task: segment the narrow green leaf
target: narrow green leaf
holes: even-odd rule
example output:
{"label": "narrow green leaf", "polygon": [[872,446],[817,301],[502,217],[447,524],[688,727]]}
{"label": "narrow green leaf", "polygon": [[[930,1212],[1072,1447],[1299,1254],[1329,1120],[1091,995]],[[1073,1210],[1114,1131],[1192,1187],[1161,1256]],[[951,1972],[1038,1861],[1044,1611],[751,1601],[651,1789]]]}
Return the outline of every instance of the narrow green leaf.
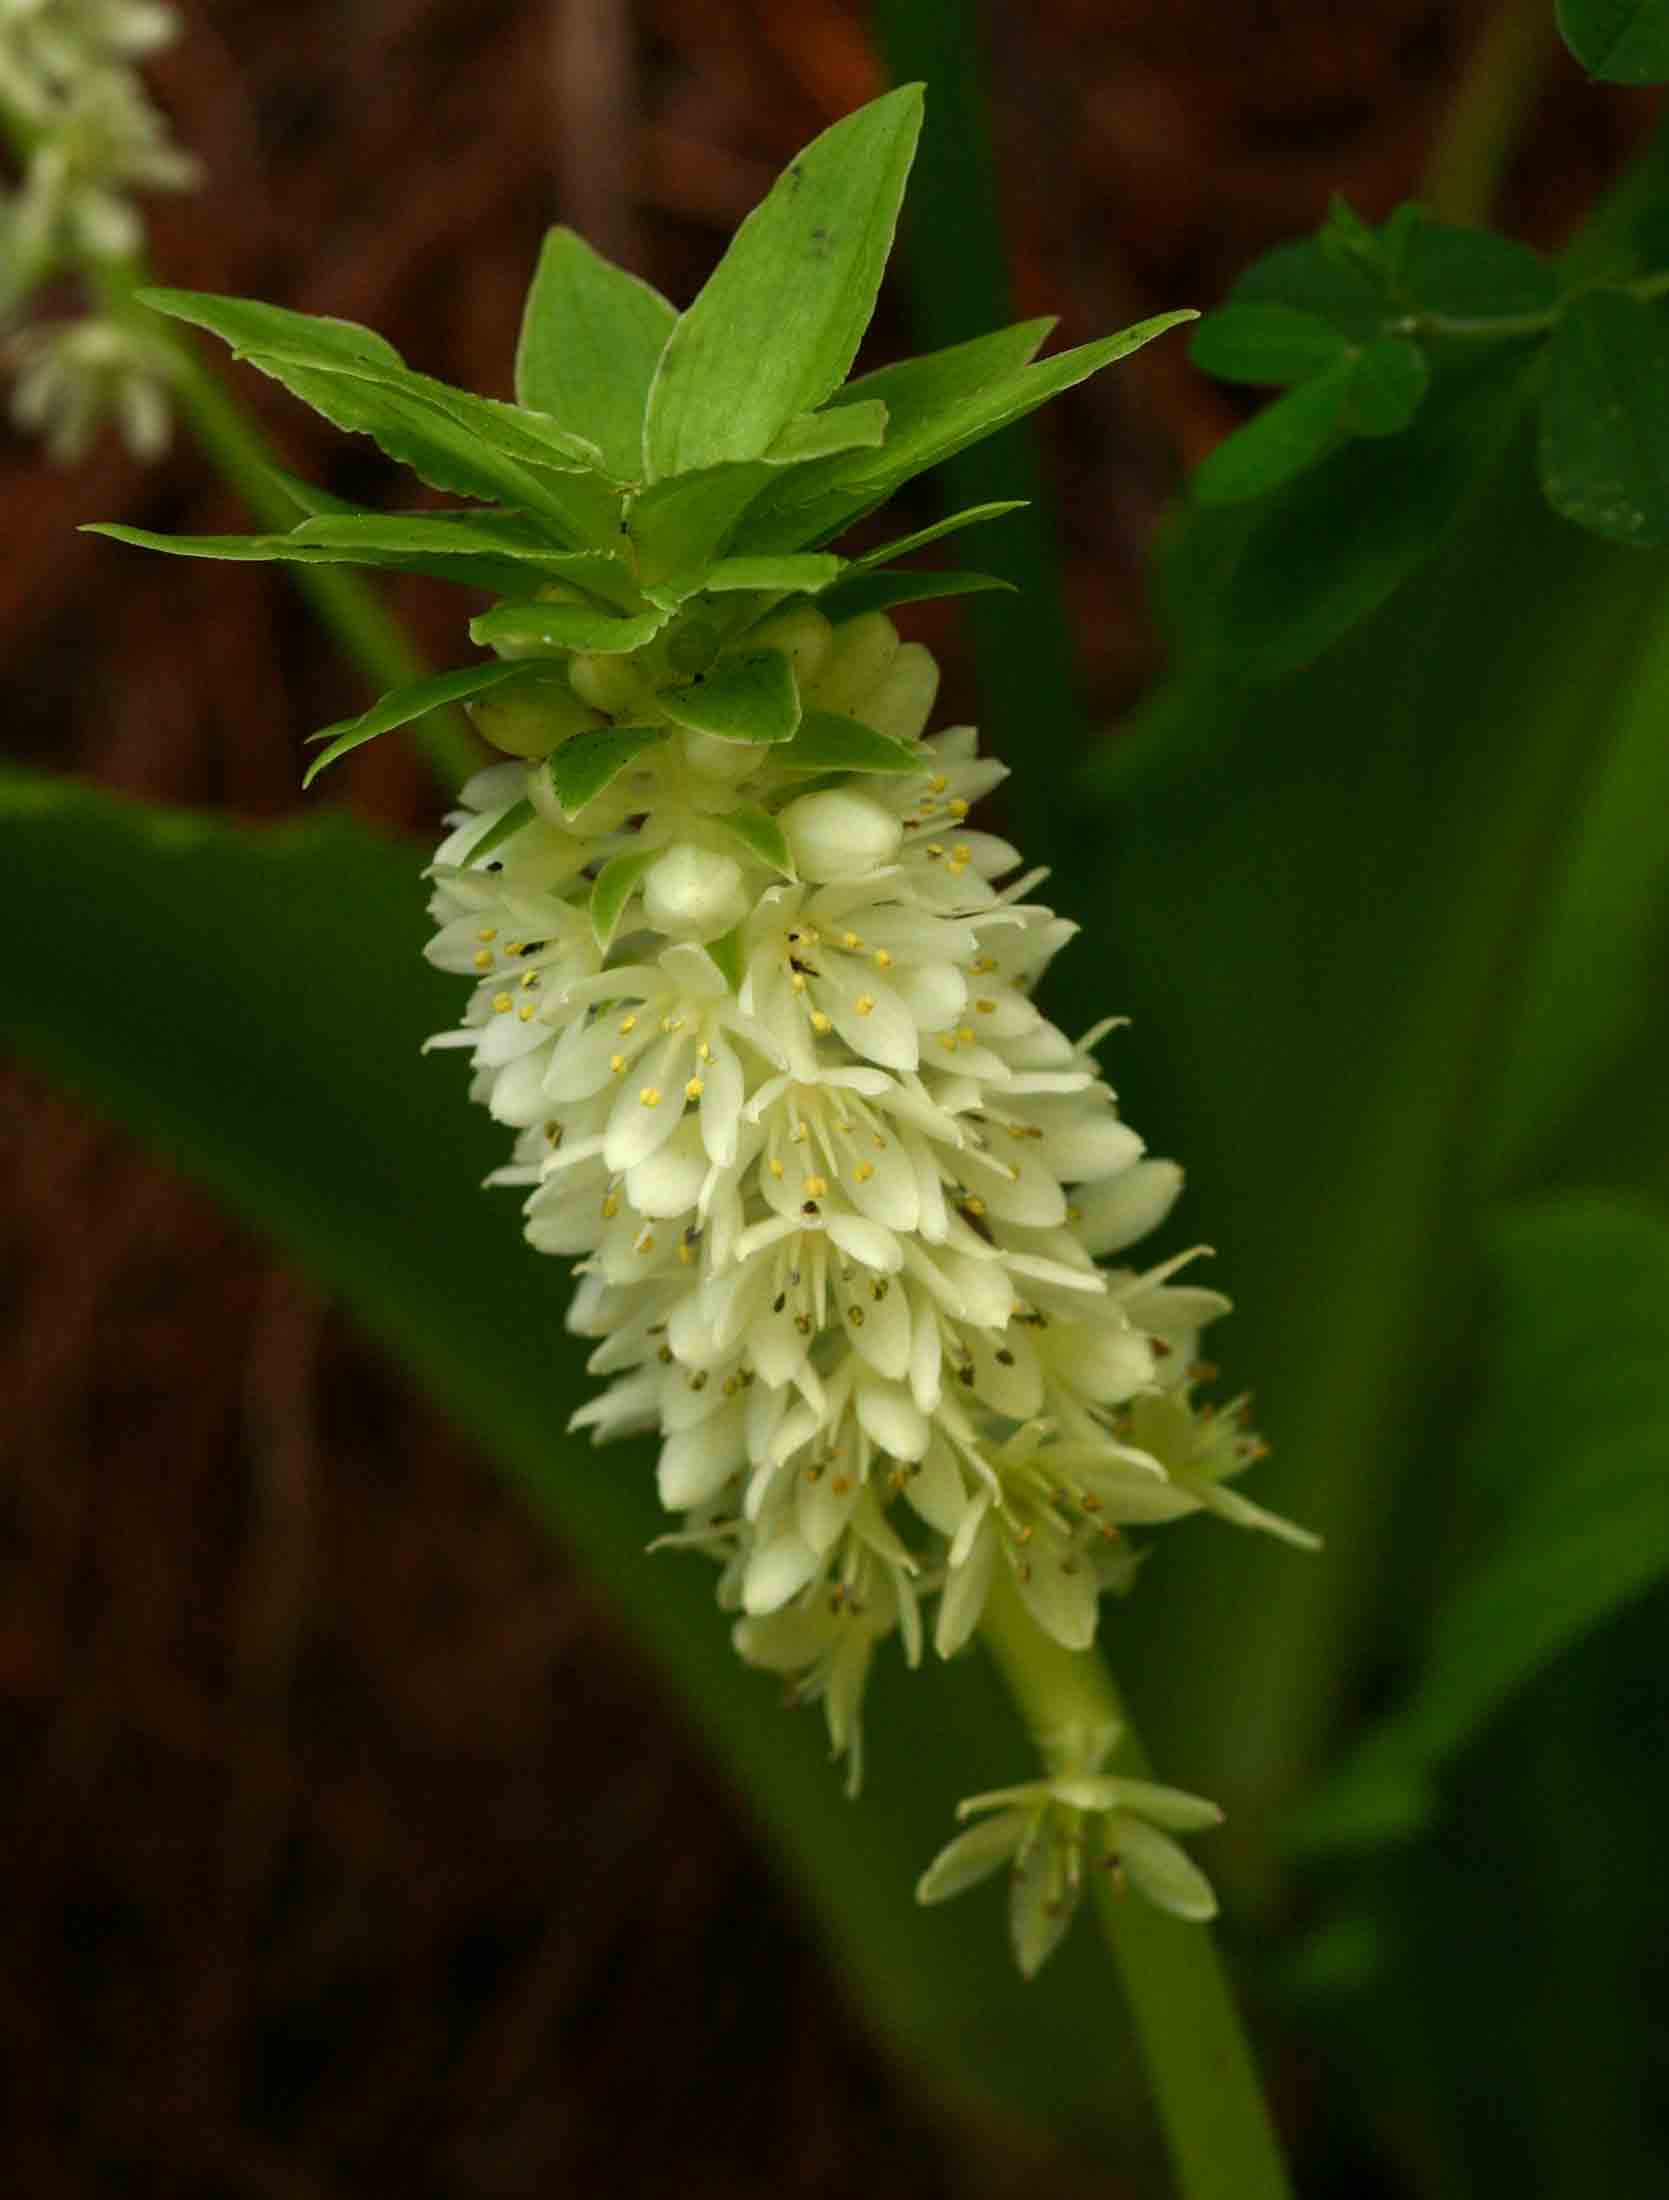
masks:
{"label": "narrow green leaf", "polygon": [[504,644],[524,647],[590,651],[618,654],[633,651],[651,640],[666,623],[670,612],[660,607],[626,618],[588,605],[563,602],[529,601],[498,605],[470,622],[470,637],[482,646]]}
{"label": "narrow green leaf", "polygon": [[683,687],[659,690],[656,701],[677,724],[729,740],[760,743],[787,742],[801,721],[799,696],[790,660],[781,650],[765,649],[719,657],[708,671]]}
{"label": "narrow green leaf", "polygon": [[1012,498],[993,501],[967,508],[944,519],[865,553],[851,562],[856,570],[867,571],[890,563],[955,532],[999,518],[1027,507],[1027,499]]}
{"label": "narrow green leaf", "polygon": [[638,883],[661,849],[630,849],[610,859],[598,874],[589,900],[589,914],[599,951],[607,953],[625,907]]}
{"label": "narrow green leaf", "polygon": [[395,347],[373,330],[338,317],[309,315],[257,301],[173,288],[151,287],[137,291],[138,301],[174,319],[184,320],[222,338],[240,359],[257,350],[291,351],[297,356],[352,364],[405,365]]}
{"label": "narrow green leaf", "polygon": [[[465,553],[456,548],[451,555],[377,549],[359,545],[311,540],[294,533],[275,535],[189,536],[167,535],[114,523],[85,523],[80,530],[164,554],[233,562],[277,563],[291,565],[353,565],[376,570],[419,572],[437,578],[500,593],[524,589],[528,585],[527,564],[496,554]],[[567,555],[595,557],[597,553],[550,553],[555,558]]]}
{"label": "narrow green leaf", "polygon": [[781,591],[815,595],[838,580],[847,565],[847,560],[827,554],[805,554],[768,557],[741,556],[719,560],[703,574],[701,585],[704,592]]}
{"label": "narrow green leaf", "polygon": [[717,821],[754,856],[787,879],[795,879],[797,872],[785,837],[777,820],[755,805],[740,805],[722,815]]}
{"label": "narrow green leaf", "polygon": [[1305,381],[1337,363],[1349,347],[1349,338],[1320,315],[1284,303],[1232,303],[1201,320],[1189,343],[1189,357],[1198,368],[1221,379],[1245,383],[1283,385]]}
{"label": "narrow green leaf", "polygon": [[565,816],[574,817],[646,750],[668,738],[666,725],[602,726],[576,734],[553,753],[547,765],[553,790]]}
{"label": "narrow green leaf", "polygon": [[1570,302],[1548,346],[1541,415],[1540,462],[1543,489],[1555,511],[1598,534],[1638,548],[1669,543],[1669,411],[1663,396],[1669,384],[1669,323],[1662,306],[1646,306],[1618,292],[1594,291]]}
{"label": "narrow green leaf", "polygon": [[873,311],[921,121],[921,87],[908,86],[883,96],[825,131],[797,157],[738,231],[720,264],[670,336],[650,391],[645,443],[650,476],[658,478],[763,456],[791,420],[818,407],[844,379]]}
{"label": "narrow green leaf", "polygon": [[786,424],[762,456],[772,465],[795,465],[851,449],[880,446],[889,420],[886,405],[874,400],[836,406],[821,412],[804,414]]}
{"label": "narrow green leaf", "polygon": [[922,569],[914,571],[887,572],[875,571],[856,574],[836,585],[822,600],[821,606],[830,617],[845,619],[870,610],[887,611],[905,604],[996,591],[1013,592],[1013,583],[999,577],[972,572]]}
{"label": "narrow green leaf", "polygon": [[1590,75],[1611,83],[1635,85],[1669,81],[1669,0],[1556,0],[1556,15],[1563,40]]}
{"label": "narrow green leaf", "polygon": [[1352,363],[1348,425],[1353,433],[1376,436],[1398,433],[1410,423],[1429,387],[1429,372],[1424,353],[1415,343],[1387,338],[1366,347]]}
{"label": "narrow green leaf", "polygon": [[524,524],[486,514],[329,514],[300,522],[289,539],[301,544],[449,556],[471,552],[530,564],[554,575],[617,584],[627,575],[623,561],[602,551],[561,551]]}
{"label": "narrow green leaf", "polygon": [[437,674],[384,694],[362,714],[321,730],[308,739],[329,743],[309,764],[302,784],[309,785],[331,763],[386,731],[405,725],[433,710],[527,677],[530,669],[527,664],[493,661]]}
{"label": "narrow green leaf", "polygon": [[535,813],[531,800],[525,798],[512,805],[472,843],[458,861],[461,868],[477,863],[534,820]]}
{"label": "narrow green leaf", "polygon": [[1354,384],[1353,362],[1348,356],[1312,379],[1286,392],[1210,452],[1192,474],[1190,485],[1195,501],[1206,506],[1233,504],[1264,496],[1313,464],[1341,435]]}
{"label": "narrow green leaf", "polygon": [[919,746],[880,732],[855,720],[814,710],[804,712],[797,733],[771,760],[784,769],[813,772],[843,771],[902,773],[925,770],[932,757]]}
{"label": "narrow green leaf", "polygon": [[674,308],[650,286],[605,259],[571,229],[556,226],[547,233],[524,312],[516,356],[517,399],[576,430],[599,448],[607,471],[622,482],[635,482],[644,474],[644,422],[650,384],[677,317]]}

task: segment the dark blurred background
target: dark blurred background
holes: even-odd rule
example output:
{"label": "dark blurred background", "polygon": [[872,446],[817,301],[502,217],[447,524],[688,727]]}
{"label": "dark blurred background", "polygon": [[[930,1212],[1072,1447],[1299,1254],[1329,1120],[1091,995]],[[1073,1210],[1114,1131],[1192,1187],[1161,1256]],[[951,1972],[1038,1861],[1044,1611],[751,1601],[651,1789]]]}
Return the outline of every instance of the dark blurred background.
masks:
{"label": "dark blurred background", "polygon": [[[592,1596],[470,1453],[314,1295],[184,1184],[28,1075],[5,1074],[0,1542],[0,2181],[33,2200],[108,2193],[285,2200],[597,2189],[883,2195],[1076,2190],[1064,2168],[987,2150],[973,2163],[922,2118],[855,2029],[736,1802],[714,1784]],[[520,303],[544,226],[565,219],[683,302],[786,158],[885,82],[864,9],[845,0],[703,0],[186,0],[184,37],[150,72],[179,136],[208,165],[209,189],[152,206],[153,257],[165,280],[372,322],[429,372],[505,395]],[[1336,188],[1371,217],[1418,189],[1434,134],[1494,10],[1471,0],[1034,0],[990,11],[994,113],[1018,310],[1059,313],[1069,342],[1173,305],[1210,306],[1256,252],[1315,223]],[[146,472],[107,438],[79,470],[55,472],[20,438],[0,445],[10,552],[0,569],[8,753],[151,798],[270,818],[297,807],[299,738],[364,695],[276,570],[141,560],[74,531],[93,516],[203,532],[244,522],[189,446]],[[1232,423],[1231,401],[1165,343],[1075,393],[1044,420],[1085,684],[1099,722],[1113,723],[1158,669],[1141,559],[1180,473]],[[1642,100],[1596,92],[1554,53],[1498,218],[1540,244],[1559,241],[1650,119]],[[296,467],[365,502],[396,494],[394,470],[248,373],[239,387]],[[415,755],[387,740],[340,770],[324,798],[425,833],[438,805]],[[457,657],[461,599],[405,580],[388,593],[427,653]],[[904,615],[947,658],[950,705],[970,700],[953,605]],[[866,358],[909,346],[904,304],[887,294]],[[1277,2092],[1301,2122],[1307,2075],[1277,2069]]]}

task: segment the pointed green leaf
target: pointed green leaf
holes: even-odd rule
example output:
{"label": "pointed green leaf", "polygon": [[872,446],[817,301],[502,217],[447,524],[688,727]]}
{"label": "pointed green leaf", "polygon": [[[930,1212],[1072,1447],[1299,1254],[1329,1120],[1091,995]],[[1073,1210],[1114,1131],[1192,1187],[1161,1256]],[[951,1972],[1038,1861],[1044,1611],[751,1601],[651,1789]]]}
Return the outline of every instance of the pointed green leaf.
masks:
{"label": "pointed green leaf", "polygon": [[404,366],[397,349],[374,330],[338,317],[310,315],[257,301],[166,287],[147,287],[135,293],[140,302],[175,319],[186,321],[221,337],[241,359],[258,350],[289,351],[299,358],[314,357],[323,362]]}
{"label": "pointed green leaf", "polygon": [[787,879],[795,879],[797,873],[785,836],[777,820],[756,806],[743,804],[725,813],[716,820],[743,845],[748,852]]}
{"label": "pointed green leaf", "polygon": [[856,570],[867,571],[890,563],[955,532],[996,519],[1026,508],[1026,499],[1004,499],[970,507],[866,553],[852,561]]}
{"label": "pointed green leaf", "polygon": [[1648,306],[1617,292],[1596,291],[1572,300],[1562,315],[1547,351],[1541,415],[1540,462],[1542,484],[1550,505],[1570,520],[1612,540],[1639,547],[1669,543],[1669,412],[1663,397],[1669,382],[1669,321],[1662,306]]}
{"label": "pointed green leaf", "polygon": [[[425,552],[376,549],[307,539],[296,533],[260,536],[176,536],[110,523],[86,523],[81,530],[165,554],[226,561],[310,565],[347,564],[378,570],[417,572],[436,578],[501,593],[521,590],[528,585],[527,565],[497,554],[430,555]],[[553,554],[595,558],[597,553]]]}
{"label": "pointed green leaf", "polygon": [[931,761],[930,752],[849,718],[811,709],[804,713],[794,738],[772,756],[773,764],[795,771],[843,771],[901,773],[925,770]]}
{"label": "pointed green leaf", "polygon": [[1336,363],[1348,348],[1349,340],[1336,326],[1314,313],[1278,302],[1230,304],[1202,320],[1190,340],[1189,357],[1198,368],[1220,379],[1237,382],[1282,385],[1305,381]]}
{"label": "pointed green leaf", "polygon": [[437,674],[385,694],[363,713],[322,730],[308,739],[329,743],[309,764],[302,783],[307,786],[331,763],[386,731],[405,725],[433,710],[529,676],[528,664],[493,661]]}
{"label": "pointed green leaf", "polygon": [[1353,389],[1353,365],[1349,357],[1273,401],[1208,455],[1195,470],[1189,483],[1195,500],[1202,505],[1227,505],[1262,496],[1313,464],[1341,436]]}
{"label": "pointed green leaf", "polygon": [[1591,76],[1610,83],[1637,85],[1669,81],[1669,0],[1556,0],[1557,21],[1563,40]]}
{"label": "pointed green leaf", "polygon": [[800,701],[789,657],[774,648],[718,657],[708,672],[682,687],[660,690],[655,700],[677,724],[724,739],[760,743],[782,743],[792,736],[800,722]]}
{"label": "pointed green leaf", "polygon": [[622,654],[644,646],[666,623],[669,613],[658,608],[637,615],[623,617],[589,605],[564,602],[528,601],[498,605],[470,622],[470,637],[482,646],[505,645]]}
{"label": "pointed green leaf", "polygon": [[674,308],[650,286],[605,259],[571,229],[556,226],[547,233],[524,313],[516,356],[517,399],[574,429],[597,446],[609,473],[625,483],[642,478],[645,410],[655,370],[677,318]]}
{"label": "pointed green leaf", "polygon": [[718,560],[702,577],[702,590],[713,593],[755,591],[817,594],[838,580],[848,562],[828,554],[784,555],[771,557],[742,556]]}
{"label": "pointed green leaf", "polygon": [[1260,257],[1236,279],[1225,308],[1274,303],[1317,316],[1354,341],[1369,342],[1381,334],[1388,304],[1382,289],[1358,268],[1340,264],[1325,253],[1314,237],[1278,247]]}
{"label": "pointed green leaf", "polygon": [[550,781],[564,815],[573,818],[643,752],[666,739],[669,731],[665,725],[604,726],[576,734],[555,751],[547,763]]}
{"label": "pointed green leaf", "polygon": [[643,588],[692,594],[703,585],[707,573],[747,507],[777,475],[765,462],[718,466],[705,472],[658,482],[632,499],[626,514],[626,531],[637,548],[640,578]]}
{"label": "pointed green leaf", "polygon": [[534,820],[535,813],[531,800],[524,798],[513,804],[478,837],[457,860],[460,868],[472,865],[480,861]]}
{"label": "pointed green leaf", "polygon": [[1559,279],[1554,267],[1526,244],[1491,231],[1446,225],[1423,217],[1417,207],[1398,210],[1413,216],[1396,257],[1397,292],[1423,311],[1473,318],[1484,316],[1514,317],[1550,311],[1558,301]]}
{"label": "pointed green leaf", "polygon": [[630,896],[646,871],[661,852],[660,848],[629,850],[614,857],[602,867],[594,884],[588,907],[594,934],[599,950],[606,954]]}
{"label": "pointed green leaf", "polygon": [[883,440],[889,417],[885,405],[874,399],[798,416],[782,429],[763,456],[772,465],[795,465],[851,449],[878,446]]}
{"label": "pointed green leaf", "polygon": [[860,573],[843,581],[824,596],[821,606],[831,618],[847,619],[872,610],[887,611],[906,604],[995,591],[1013,592],[1013,584],[999,577],[972,572],[922,569],[914,571]]}
{"label": "pointed green leaf", "polygon": [[722,261],[674,330],[661,358],[649,400],[645,448],[652,479],[762,456],[795,416],[815,410],[842,382],[871,319],[922,117],[921,87],[906,85],[831,126],[798,156],[739,229]]}

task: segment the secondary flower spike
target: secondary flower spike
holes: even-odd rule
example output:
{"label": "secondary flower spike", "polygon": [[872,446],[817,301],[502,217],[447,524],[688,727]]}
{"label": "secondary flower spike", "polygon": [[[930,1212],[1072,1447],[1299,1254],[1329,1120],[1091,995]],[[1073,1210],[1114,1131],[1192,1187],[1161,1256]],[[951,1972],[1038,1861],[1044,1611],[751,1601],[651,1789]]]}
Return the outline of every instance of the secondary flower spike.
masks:
{"label": "secondary flower spike", "polygon": [[[1198,1403],[1197,1335],[1227,1301],[1183,1277],[1192,1253],[1143,1268],[1128,1252],[1169,1213],[1182,1176],[1121,1119],[1098,1058],[1116,1020],[1071,1038],[1035,1005],[1036,984],[1074,929],[1035,897],[1043,878],[974,814],[1003,774],[964,726],[928,736],[938,669],[885,615],[893,606],[990,584],[897,561],[1010,505],[985,505],[852,557],[828,548],[915,476],[1193,316],[1169,314],[1043,359],[1038,321],[847,380],[878,289],[921,119],[921,88],[908,85],[833,125],[789,167],[684,313],[561,228],[547,237],[518,341],[513,406],[417,374],[372,330],[196,292],[146,294],[457,500],[444,510],[378,514],[288,482],[298,516],[287,534],[223,538],[103,531],[178,555],[344,561],[444,574],[498,599],[469,629],[488,657],[395,691],[326,733],[307,776],[436,706],[463,702],[503,758],[467,784],[433,866],[434,962],[473,982],[462,1025],[431,1043],[469,1052],[475,1097],[517,1136],[498,1181],[524,1189],[530,1242],[577,1265],[572,1315],[600,1389],[575,1419],[596,1438],[653,1433],[670,1543],[710,1555],[741,1656],[820,1701],[854,1791],[862,1775],[861,1699],[876,1648],[896,1634],[909,1663],[962,1650],[995,1592],[1070,1651],[1093,1642],[1102,1593],[1127,1588],[1137,1563],[1125,1533],[1202,1509],[1306,1541],[1232,1487],[1258,1451],[1242,1406]],[[1186,1916],[1207,1915],[1210,1895],[1165,1832],[1208,1823],[1210,1805],[1099,1772],[1106,1736],[929,1872],[924,1899],[952,1893],[985,1857],[1017,1867],[1016,1953],[1030,1970],[1052,1947],[1091,1834],[1127,1881]]]}

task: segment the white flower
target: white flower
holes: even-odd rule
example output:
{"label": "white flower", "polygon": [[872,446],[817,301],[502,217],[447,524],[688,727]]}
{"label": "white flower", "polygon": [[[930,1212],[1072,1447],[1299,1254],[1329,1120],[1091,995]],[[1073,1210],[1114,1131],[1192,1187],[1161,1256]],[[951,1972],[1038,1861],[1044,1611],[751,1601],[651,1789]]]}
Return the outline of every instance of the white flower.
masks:
{"label": "white flower", "polygon": [[[579,1263],[571,1320],[605,1386],[574,1418],[598,1442],[633,1431],[659,1434],[658,1492],[683,1525],[663,1541],[715,1557],[739,1652],[825,1702],[832,1743],[858,1777],[861,1694],[877,1648],[896,1630],[908,1656],[957,1654],[977,1626],[1000,1568],[1046,1632],[1073,1650],[1094,1640],[1102,1594],[1128,1588],[1138,1562],[1127,1532],[1201,1509],[1289,1533],[1226,1486],[1253,1454],[1238,1409],[1196,1408],[1197,1334],[1228,1302],[1175,1277],[1190,1253],[1141,1272],[1098,1267],[1165,1217],[1182,1179],[1123,1122],[1095,1055],[1111,1023],[1072,1040],[1035,1005],[1036,982],[1075,929],[1038,902],[1013,848],[967,823],[971,806],[1003,776],[964,727],[920,743],[920,771],[852,776],[810,789],[764,745],[669,733],[570,821],[555,809],[539,766],[504,762],[473,780],[434,865],[435,962],[476,981],[461,1029],[434,1042],[470,1051],[476,1096],[519,1135],[501,1181],[524,1189],[529,1240]],[[1101,1782],[1095,1804],[1070,1801],[1056,1780],[955,1852],[1019,1858],[1026,1963],[1041,1961],[1092,1817],[1134,1881],[1200,1915],[1198,1887],[1134,1784]],[[932,662],[875,613],[837,627],[807,607],[776,614],[734,646],[778,646],[793,664],[804,704],[916,741],[937,684]],[[635,659],[575,659],[562,692],[652,723],[676,654],[658,643]],[[607,865],[623,886],[593,923],[595,883]],[[796,876],[770,867],[785,842]]]}
{"label": "white flower", "polygon": [[1024,1976],[1033,1977],[1063,1937],[1078,1904],[1088,1869],[1110,1870],[1116,1889],[1132,1886],[1158,1907],[1194,1923],[1215,1917],[1217,1904],[1208,1882],[1171,1835],[1221,1824],[1222,1812],[1206,1799],[1148,1781],[1107,1775],[1098,1770],[1117,1742],[1117,1727],[1096,1736],[1075,1767],[1038,1781],[970,1797],[958,1806],[959,1821],[978,1816],[982,1821],[952,1840],[922,1875],[916,1891],[921,1903],[943,1902],[1011,1864],[1010,1933],[1017,1963]]}

